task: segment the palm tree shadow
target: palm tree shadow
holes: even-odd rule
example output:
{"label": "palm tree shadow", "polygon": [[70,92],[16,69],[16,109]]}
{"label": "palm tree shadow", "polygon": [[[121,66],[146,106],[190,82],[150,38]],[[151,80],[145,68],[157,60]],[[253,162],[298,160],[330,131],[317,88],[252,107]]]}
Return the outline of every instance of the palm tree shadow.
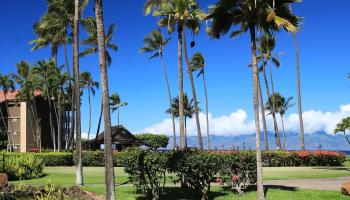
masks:
{"label": "palm tree shadow", "polygon": [[266,196],[267,193],[269,189],[276,189],[283,190],[291,191],[295,191],[299,190],[295,187],[293,187],[278,185],[264,185],[264,195]]}

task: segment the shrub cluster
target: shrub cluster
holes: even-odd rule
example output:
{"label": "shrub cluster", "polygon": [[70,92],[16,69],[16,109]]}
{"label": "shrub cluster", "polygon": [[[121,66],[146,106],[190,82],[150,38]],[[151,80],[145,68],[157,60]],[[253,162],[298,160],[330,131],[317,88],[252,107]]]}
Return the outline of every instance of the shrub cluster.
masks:
{"label": "shrub cluster", "polygon": [[44,175],[43,170],[43,163],[41,159],[31,154],[19,154],[15,156],[11,155],[12,156],[5,156],[9,153],[2,153],[1,156],[0,166],[0,170],[8,175],[10,181],[11,180],[23,180],[28,179],[39,178],[43,176]]}
{"label": "shrub cluster", "polygon": [[149,147],[151,149],[166,148],[169,142],[169,137],[166,135],[162,135],[147,133],[142,133],[144,134],[139,134],[135,135],[137,138],[138,139],[145,141],[145,146]]}
{"label": "shrub cluster", "polygon": [[337,152],[327,151],[267,151],[262,154],[263,165],[269,167],[280,167],[303,166],[341,166],[343,162],[344,162],[346,158],[345,154]]}
{"label": "shrub cluster", "polygon": [[232,189],[239,190],[244,189],[251,184],[255,184],[256,180],[256,170],[255,157],[252,152],[239,152],[223,154],[219,152],[209,152],[185,150],[183,151],[171,151],[162,153],[157,151],[137,148],[133,148],[118,154],[118,158],[120,162],[129,176],[129,180],[145,193],[148,199],[159,199],[161,189],[165,182],[167,172],[175,175],[174,182],[181,182],[182,185],[194,190],[196,195],[195,199],[209,199],[210,185],[216,175],[218,175],[232,186]]}

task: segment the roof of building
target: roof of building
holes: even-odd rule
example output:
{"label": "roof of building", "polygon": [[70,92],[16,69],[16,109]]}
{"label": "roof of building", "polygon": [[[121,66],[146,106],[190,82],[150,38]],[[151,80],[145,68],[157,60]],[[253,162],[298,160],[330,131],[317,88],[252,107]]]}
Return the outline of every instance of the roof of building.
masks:
{"label": "roof of building", "polygon": [[[112,135],[112,143],[115,144],[144,144],[146,143],[142,140],[137,139],[136,137],[123,126],[121,125],[117,125],[119,126],[113,126],[111,127]],[[99,144],[103,144],[104,142],[104,132],[103,132],[98,135],[97,142]],[[93,139],[88,142],[92,143],[95,143],[96,141],[97,140]]]}
{"label": "roof of building", "polygon": [[[3,92],[5,91],[0,90],[0,103],[6,102],[5,101],[5,100],[9,101],[13,101],[16,100],[16,96],[19,92],[19,90],[10,90],[5,93]],[[34,93],[35,96],[38,97],[36,96],[41,96],[41,91],[37,90],[35,90]],[[6,97],[5,95],[6,93]]]}

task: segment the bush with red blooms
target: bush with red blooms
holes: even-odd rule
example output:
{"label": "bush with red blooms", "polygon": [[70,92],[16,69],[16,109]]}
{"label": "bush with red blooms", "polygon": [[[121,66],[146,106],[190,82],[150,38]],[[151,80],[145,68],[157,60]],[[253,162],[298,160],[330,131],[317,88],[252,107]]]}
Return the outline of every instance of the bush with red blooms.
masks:
{"label": "bush with red blooms", "polygon": [[263,161],[263,165],[269,167],[283,167],[304,166],[341,166],[343,162],[344,162],[346,158],[345,154],[338,152],[332,151],[328,151],[318,150],[316,151],[267,151],[263,152],[262,157]]}

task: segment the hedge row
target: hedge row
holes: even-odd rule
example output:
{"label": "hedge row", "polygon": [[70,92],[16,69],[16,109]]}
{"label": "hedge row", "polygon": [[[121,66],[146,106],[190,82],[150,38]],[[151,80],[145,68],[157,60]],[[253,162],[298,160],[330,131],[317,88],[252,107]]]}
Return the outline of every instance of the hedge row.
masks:
{"label": "hedge row", "polygon": [[[346,157],[343,153],[334,152],[330,151],[267,151],[262,153],[263,166],[270,167],[282,167],[305,166],[341,166],[344,161],[345,161]],[[73,166],[75,161],[75,154],[70,152],[65,152],[55,153],[51,152],[45,153],[8,153],[2,152],[5,160],[12,157],[16,157],[24,154],[28,155],[32,155],[36,158],[39,158],[45,166]],[[103,151],[83,151],[82,161],[84,166],[104,166],[104,155]],[[123,163],[118,157],[124,156],[122,152],[118,152],[113,154],[114,166],[121,166]],[[238,152],[244,152],[242,151],[211,151],[211,153],[220,153],[224,154]],[[3,159],[0,159],[0,166],[2,166]],[[254,154],[254,150],[250,152]]]}

